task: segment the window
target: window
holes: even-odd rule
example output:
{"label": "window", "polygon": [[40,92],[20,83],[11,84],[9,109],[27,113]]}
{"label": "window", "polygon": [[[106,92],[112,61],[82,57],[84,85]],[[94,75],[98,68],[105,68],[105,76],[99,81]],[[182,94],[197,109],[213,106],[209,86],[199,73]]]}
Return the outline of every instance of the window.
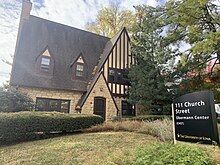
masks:
{"label": "window", "polygon": [[118,70],[117,73],[117,82],[121,84],[122,82],[123,84],[123,77],[122,70]]}
{"label": "window", "polygon": [[122,116],[135,116],[135,111],[132,104],[131,104],[124,100],[122,100]]}
{"label": "window", "polygon": [[109,82],[114,82],[115,80],[115,71],[113,69],[109,69]]}
{"label": "window", "polygon": [[124,69],[110,68],[109,69],[109,74],[108,81],[111,83],[115,83],[125,85],[130,85],[130,83],[128,77],[128,71]]}
{"label": "window", "polygon": [[76,67],[76,76],[82,77],[83,76],[84,66],[81,64],[77,64]]}
{"label": "window", "polygon": [[42,57],[41,60],[41,69],[48,71],[50,67],[50,58]]}
{"label": "window", "polygon": [[56,111],[65,113],[69,113],[70,105],[70,100],[53,99],[45,98],[37,98],[36,103],[36,109],[40,111]]}
{"label": "window", "polygon": [[69,111],[70,101],[66,101],[62,100],[61,103],[61,112],[68,113]]}

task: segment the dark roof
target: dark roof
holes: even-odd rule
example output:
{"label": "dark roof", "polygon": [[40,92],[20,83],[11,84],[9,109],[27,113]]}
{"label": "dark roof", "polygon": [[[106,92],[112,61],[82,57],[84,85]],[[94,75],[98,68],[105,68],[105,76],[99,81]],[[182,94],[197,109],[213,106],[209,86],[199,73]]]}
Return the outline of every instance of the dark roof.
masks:
{"label": "dark roof", "polygon": [[[82,109],[82,107],[92,90],[95,84],[100,76],[102,72],[101,69],[103,66],[108,57],[112,50],[115,45],[123,32],[126,32],[127,34],[126,28],[124,28],[118,32],[112,39],[108,41],[103,52],[103,53],[100,58],[97,68],[96,73],[94,77],[91,82],[91,84],[89,88],[85,94],[84,92],[84,94],[78,102],[78,104],[77,105],[81,107]],[[130,41],[130,38],[129,39]]]}
{"label": "dark roof", "polygon": [[123,28],[112,38],[108,41],[106,45],[102,55],[101,55],[99,63],[97,67],[97,72],[99,72],[103,66],[109,55],[117,42],[123,32],[125,32],[128,37],[129,41],[130,40],[129,36],[125,27]]}
{"label": "dark roof", "polygon": [[82,107],[88,97],[96,83],[102,73],[103,72],[98,72],[94,77],[92,80],[92,81],[89,87],[88,91],[83,94],[78,102],[77,106],[78,106]]}
{"label": "dark roof", "polygon": [[[86,91],[87,84],[91,78],[93,69],[97,64],[106,44],[109,40],[109,38],[102,36],[89,32],[43,19],[34,16],[30,16],[29,20],[24,23],[18,40],[17,49],[15,56],[10,83],[11,85],[22,86],[37,87],[59,89]],[[50,53],[55,62],[53,76],[42,76],[41,74],[37,74],[36,71],[35,65],[37,57],[42,53],[46,46],[48,46]],[[71,63],[78,57],[81,52],[88,67],[88,77],[86,81],[72,80]]]}

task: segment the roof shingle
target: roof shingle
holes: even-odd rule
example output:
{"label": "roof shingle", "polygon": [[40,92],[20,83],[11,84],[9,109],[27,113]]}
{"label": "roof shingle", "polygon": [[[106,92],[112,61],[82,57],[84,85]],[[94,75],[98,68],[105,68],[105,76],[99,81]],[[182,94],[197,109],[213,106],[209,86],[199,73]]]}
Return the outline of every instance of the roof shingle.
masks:
{"label": "roof shingle", "polygon": [[[37,87],[46,88],[61,89],[82,91],[86,91],[87,84],[91,78],[93,69],[97,64],[106,44],[109,40],[109,38],[85,31],[65,25],[57,23],[33,16],[30,16],[29,20],[25,23],[23,25],[20,36],[18,40],[17,53],[15,54],[10,84],[16,86],[22,86]],[[51,54],[54,59],[55,63],[53,72],[53,76],[44,76],[40,74],[37,74],[35,66],[36,60],[40,53],[44,50],[47,45],[49,49]],[[88,66],[88,75],[89,75],[85,81],[72,80],[71,62],[78,57],[81,52]]]}

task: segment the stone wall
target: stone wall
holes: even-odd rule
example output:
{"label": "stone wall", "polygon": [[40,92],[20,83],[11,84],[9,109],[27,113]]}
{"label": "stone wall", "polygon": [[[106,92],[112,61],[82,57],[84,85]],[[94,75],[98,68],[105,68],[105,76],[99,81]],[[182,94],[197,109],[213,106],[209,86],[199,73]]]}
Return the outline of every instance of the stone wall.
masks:
{"label": "stone wall", "polygon": [[90,94],[87,99],[82,108],[82,114],[93,114],[94,110],[94,98],[97,97],[104,97],[106,100],[106,120],[108,120],[112,118],[113,117],[117,116],[117,109],[112,98],[107,86],[107,85],[103,77],[103,75],[101,75],[97,81]]}
{"label": "stone wall", "polygon": [[58,99],[71,100],[70,103],[70,113],[76,113],[75,109],[76,105],[82,94],[82,92],[73,91],[63,90],[48,89],[40,88],[21,87],[20,87],[19,86],[18,90],[23,93],[26,94],[35,101],[37,97],[47,98]]}
{"label": "stone wall", "polygon": [[124,98],[120,97],[114,97],[116,104],[119,110],[118,116],[121,117],[122,117],[122,100],[126,100]]}

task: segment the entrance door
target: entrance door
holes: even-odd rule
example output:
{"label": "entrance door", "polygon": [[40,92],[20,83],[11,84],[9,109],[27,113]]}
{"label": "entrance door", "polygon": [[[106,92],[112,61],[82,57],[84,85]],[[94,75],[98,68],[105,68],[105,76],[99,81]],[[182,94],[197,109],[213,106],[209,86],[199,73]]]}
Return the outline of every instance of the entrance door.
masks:
{"label": "entrance door", "polygon": [[94,100],[94,113],[95,115],[99,115],[99,116],[103,117],[104,121],[105,120],[106,112],[106,99],[102,97],[95,97]]}

